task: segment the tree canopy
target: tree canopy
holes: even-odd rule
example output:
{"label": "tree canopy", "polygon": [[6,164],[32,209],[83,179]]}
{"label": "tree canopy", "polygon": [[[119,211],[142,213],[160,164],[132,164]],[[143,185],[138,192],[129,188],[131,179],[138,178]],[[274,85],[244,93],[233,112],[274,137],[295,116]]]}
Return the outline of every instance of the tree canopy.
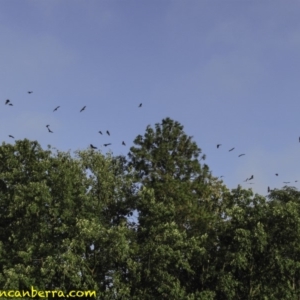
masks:
{"label": "tree canopy", "polygon": [[185,133],[181,124],[167,117],[153,127],[148,126],[144,135],[138,135],[127,157],[106,154],[90,149],[72,154],[53,150],[50,146],[44,151],[37,141],[19,140],[13,145],[3,143],[0,147],[0,282],[1,291],[16,290],[30,290],[31,286],[41,290],[95,290],[99,299],[268,299],[300,299],[300,192],[290,187],[272,191],[267,198],[240,187],[230,190],[214,176],[205,163],[205,156],[190,136]]}

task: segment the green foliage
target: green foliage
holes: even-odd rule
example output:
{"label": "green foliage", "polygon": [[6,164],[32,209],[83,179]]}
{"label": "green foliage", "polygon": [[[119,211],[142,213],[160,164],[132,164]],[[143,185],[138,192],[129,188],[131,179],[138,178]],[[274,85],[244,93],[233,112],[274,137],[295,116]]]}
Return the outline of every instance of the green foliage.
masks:
{"label": "green foliage", "polygon": [[[243,190],[239,187],[231,192],[228,202],[226,212],[228,219],[219,236],[220,240],[220,245],[218,256],[220,272],[217,297],[229,299],[298,299],[299,295],[299,245],[300,239],[299,224],[299,194],[291,201],[289,189],[280,191],[278,200],[274,191],[271,197],[277,201],[268,202],[261,196],[257,195],[253,196],[252,192]],[[286,198],[283,196],[286,191]]]}
{"label": "green foliage", "polygon": [[[136,181],[140,183],[143,187],[137,200],[137,209],[139,213],[139,228],[137,232],[137,237],[140,274],[139,281],[134,282],[136,290],[142,291],[138,299],[170,298],[175,299],[193,299],[205,295],[214,295],[213,291],[208,291],[205,282],[206,275],[198,273],[207,268],[208,250],[212,243],[213,231],[218,218],[220,205],[219,201],[226,189],[211,176],[207,165],[201,166],[198,158],[202,150],[183,132],[183,126],[168,118],[163,120],[161,124],[156,124],[155,130],[148,126],[144,137],[138,136],[134,142],[137,147],[132,147],[129,156],[130,160],[129,165],[137,171]],[[206,159],[203,155],[201,159]]]}
{"label": "green foliage", "polygon": [[[5,163],[1,165],[0,176],[8,189],[1,191],[0,205],[1,209],[0,228],[1,251],[0,262],[0,284],[3,290],[16,289],[29,289],[31,285],[43,290],[59,288],[66,291],[77,289],[93,289],[99,292],[106,290],[113,280],[110,275],[116,264],[126,261],[126,253],[130,251],[128,244],[128,236],[132,233],[124,224],[117,225],[128,209],[117,204],[130,189],[130,184],[126,177],[120,177],[121,165],[116,159],[106,158],[101,154],[88,151],[78,153],[78,158],[73,158],[67,153],[58,152],[53,156],[50,150],[44,152],[37,143],[25,140],[16,142],[15,146],[3,144],[0,150],[0,156]],[[88,177],[86,173],[86,166],[90,166],[92,175]]]}
{"label": "green foliage", "polygon": [[288,187],[270,192],[269,199],[238,187],[230,191],[217,178],[213,177],[207,165],[199,163],[206,158],[191,138],[184,133],[182,125],[168,118],[153,127],[148,126],[144,136],[139,135],[130,151],[128,160],[122,156],[104,155],[95,150],[78,151],[73,158],[69,153],[42,149],[38,143],[26,140],[18,141],[13,145],[3,143],[0,150],[0,290],[29,290],[32,285],[39,290],[96,290],[98,299],[179,299],[200,300],[225,299],[300,299],[300,191]]}

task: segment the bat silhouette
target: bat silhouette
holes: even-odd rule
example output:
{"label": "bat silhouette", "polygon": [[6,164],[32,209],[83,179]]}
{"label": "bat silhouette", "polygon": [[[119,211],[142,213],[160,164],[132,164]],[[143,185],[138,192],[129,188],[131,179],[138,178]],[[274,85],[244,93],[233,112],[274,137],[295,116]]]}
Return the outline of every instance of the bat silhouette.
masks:
{"label": "bat silhouette", "polygon": [[111,145],[111,143],[107,143],[109,144],[104,144],[105,148],[106,147],[109,145]]}
{"label": "bat silhouette", "polygon": [[217,144],[217,148],[218,148],[223,144]]}
{"label": "bat silhouette", "polygon": [[85,110],[86,106],[85,106],[79,111],[81,112]]}
{"label": "bat silhouette", "polygon": [[59,107],[60,109],[60,106],[57,106],[53,111],[53,112],[58,110]]}
{"label": "bat silhouette", "polygon": [[233,148],[229,150],[229,152],[234,150],[236,148]]}
{"label": "bat silhouette", "polygon": [[93,149],[97,149],[97,147],[96,147],[91,144],[90,143],[90,147]]}

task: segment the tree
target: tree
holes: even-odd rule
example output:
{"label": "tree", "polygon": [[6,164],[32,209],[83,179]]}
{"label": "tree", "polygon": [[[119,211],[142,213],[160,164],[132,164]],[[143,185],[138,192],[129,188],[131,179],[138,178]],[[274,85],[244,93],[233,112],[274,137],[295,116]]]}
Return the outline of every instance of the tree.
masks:
{"label": "tree", "polygon": [[[122,156],[114,157],[110,154],[105,155],[93,150],[77,151],[75,156],[59,151],[43,150],[37,142],[18,141],[13,145],[3,143],[0,149],[0,284],[3,290],[28,290],[32,285],[40,290],[50,290],[58,288],[67,292],[71,290],[96,290],[98,299],[190,299],[298,299],[300,295],[300,192],[291,187],[271,191],[269,201],[264,197],[238,187],[230,191],[217,178],[213,177],[207,165],[200,163],[205,156],[200,157],[201,149],[184,133],[182,125],[168,118],[153,129],[148,125],[145,135],[137,137],[129,155],[129,160]],[[128,217],[138,210],[138,219],[131,221]]]}
{"label": "tree", "polygon": [[[3,144],[0,148],[0,156],[2,163],[0,167],[1,188],[0,196],[0,285],[3,290],[30,290],[31,285],[40,290],[51,290],[58,288],[67,292],[71,290],[96,290],[101,299],[108,299],[117,290],[120,295],[126,295],[128,288],[117,278],[124,276],[123,267],[131,261],[128,257],[131,251],[129,238],[131,231],[121,219],[129,211],[122,203],[126,194],[130,191],[130,180],[122,175],[122,160],[104,156],[91,150],[79,152],[76,158],[72,158],[70,154],[57,151],[55,155],[49,149],[45,152],[37,142],[24,141],[16,141],[16,145]],[[87,166],[92,176],[88,177]]]}
{"label": "tree", "polygon": [[[139,256],[140,278],[134,283],[136,290],[142,291],[143,299],[163,298],[182,299],[193,299],[202,293],[208,299],[212,299],[214,293],[206,289],[205,283],[200,284],[197,269],[200,263],[201,268],[207,259],[207,250],[212,242],[209,235],[214,227],[214,223],[218,218],[218,202],[226,190],[222,186],[210,173],[207,165],[202,166],[198,160],[201,150],[183,131],[183,126],[168,118],[155,125],[155,131],[149,125],[143,138],[140,134],[134,142],[137,147],[131,147],[129,155],[130,160],[129,165],[137,171],[136,181],[143,187],[136,207],[139,213],[139,226],[137,234],[137,242],[139,246]],[[193,264],[197,259],[197,267]],[[205,154],[200,158],[205,160]]]}
{"label": "tree", "polygon": [[226,219],[219,231],[219,238],[218,249],[213,254],[215,260],[213,264],[218,275],[215,279],[216,294],[218,299],[298,299],[299,293],[300,266],[299,261],[300,254],[299,241],[300,233],[299,202],[300,194],[291,188],[273,191],[270,196],[271,201],[267,202],[264,196],[254,195],[251,190],[243,190],[240,186],[228,195],[226,201]]}

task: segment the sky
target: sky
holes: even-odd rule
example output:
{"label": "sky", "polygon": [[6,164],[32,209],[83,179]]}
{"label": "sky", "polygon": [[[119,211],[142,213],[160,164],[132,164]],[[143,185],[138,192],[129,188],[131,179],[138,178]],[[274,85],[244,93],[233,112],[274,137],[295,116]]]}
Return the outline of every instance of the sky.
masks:
{"label": "sky", "polygon": [[[127,155],[135,137],[144,134],[147,125],[153,126],[167,116],[182,124],[187,135],[191,136],[206,156],[205,162],[210,167],[213,176],[224,176],[223,181],[231,190],[239,184],[263,196],[267,196],[267,188],[282,188],[286,180],[290,186],[300,187],[300,17],[300,1],[216,0],[171,0],[157,1],[109,0],[53,0],[49,1],[31,0],[0,2],[0,139],[7,143],[15,143],[8,135],[13,135],[17,140],[26,138],[38,141],[44,149],[50,145],[62,151],[85,150],[92,144],[96,146],[104,153],[110,150],[116,155]],[[253,185],[242,181],[254,174]],[[5,105],[6,99],[10,99],[13,106]],[[104,148],[103,143],[113,143],[110,147]],[[53,133],[47,132],[47,123]],[[110,130],[111,136],[105,134],[106,130]],[[87,106],[83,112],[79,112],[83,106]],[[222,144],[217,150],[216,144]]]}

